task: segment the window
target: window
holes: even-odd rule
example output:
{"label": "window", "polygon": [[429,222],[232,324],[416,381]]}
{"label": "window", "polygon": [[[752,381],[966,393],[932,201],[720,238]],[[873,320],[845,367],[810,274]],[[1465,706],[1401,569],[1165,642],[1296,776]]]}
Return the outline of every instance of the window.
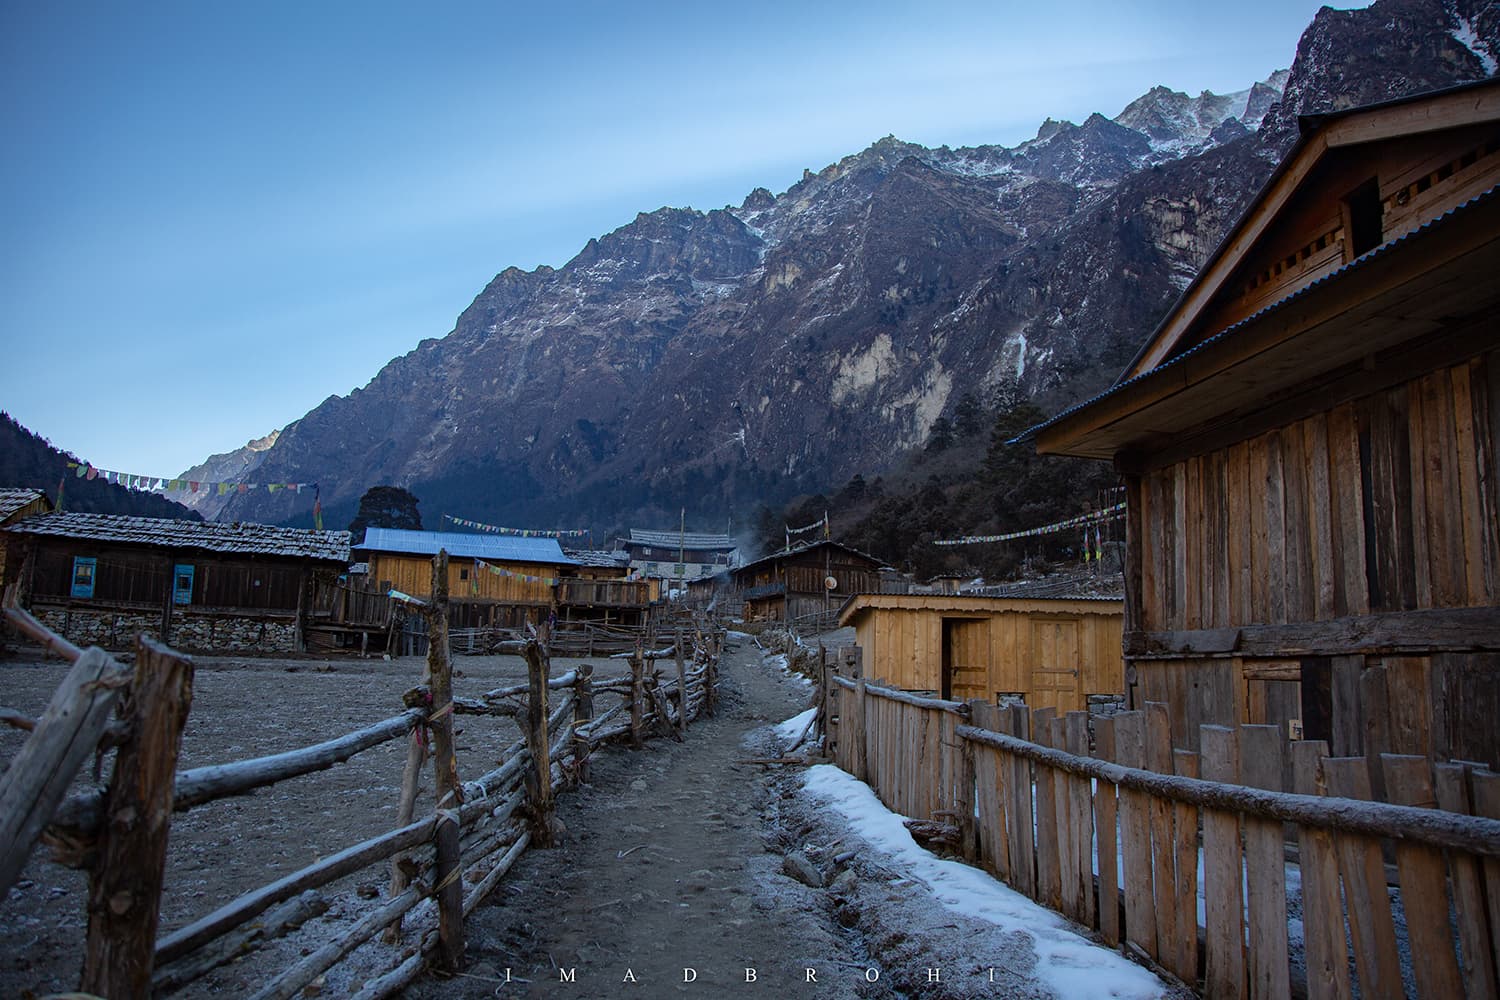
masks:
{"label": "window", "polygon": [[1347,213],[1348,239],[1347,243],[1349,259],[1354,259],[1383,244],[1383,212],[1377,179],[1370,178],[1347,196],[1344,200]]}
{"label": "window", "polygon": [[190,605],[192,601],[194,574],[194,566],[189,564],[179,564],[174,567],[173,600],[174,605]]}
{"label": "window", "polygon": [[460,581],[467,581],[469,578],[469,572],[468,568],[460,568]]}
{"label": "window", "polygon": [[97,559],[90,557],[75,557],[73,564],[73,573],[71,589],[71,597],[88,599],[94,596]]}

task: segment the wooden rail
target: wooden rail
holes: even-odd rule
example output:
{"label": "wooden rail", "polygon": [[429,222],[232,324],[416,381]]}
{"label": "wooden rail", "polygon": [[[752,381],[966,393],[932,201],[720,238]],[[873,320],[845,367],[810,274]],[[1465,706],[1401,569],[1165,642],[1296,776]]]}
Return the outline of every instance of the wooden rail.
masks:
{"label": "wooden rail", "polygon": [[[953,703],[889,690],[862,678],[857,650],[836,655],[823,671],[824,739],[838,765],[866,781],[889,807],[917,820],[951,827],[961,854],[1017,889],[1210,996],[1348,997],[1356,977],[1362,996],[1405,996],[1398,954],[1408,948],[1419,996],[1496,996],[1500,971],[1500,776],[1480,765],[1381,755],[1389,801],[1373,801],[1365,757],[1331,757],[1322,741],[1286,742],[1277,726],[1200,727],[1201,754],[1173,749],[1165,704],[1107,718],[971,701],[964,721]],[[1298,842],[1299,889],[1289,889],[1284,872],[1287,837]],[[1289,893],[1300,890],[1302,939],[1289,936]],[[1388,893],[1385,855],[1395,858],[1396,890]]]}
{"label": "wooden rail", "polygon": [[[348,900],[342,909],[356,914],[347,926],[262,983],[257,997],[290,997],[385,930],[390,968],[366,982],[360,996],[390,996],[434,961],[455,970],[463,961],[463,921],[529,846],[543,846],[551,834],[550,803],[582,773],[589,754],[606,743],[657,733],[683,739],[691,719],[713,707],[722,635],[709,631],[676,638],[674,677],[665,683],[652,664],[664,651],[638,648],[631,667],[637,679],[595,683],[587,666],[552,679],[545,631],[525,644],[529,684],[490,691],[483,700],[453,698],[441,587],[436,601],[423,610],[432,637],[423,681],[406,694],[408,710],[348,734],[284,753],[174,773],[178,739],[191,699],[191,662],[162,647],[142,645],[134,678],[97,649],[77,652],[32,620],[19,626],[76,663],[44,716],[30,722],[34,730],[0,784],[4,873],[13,880],[45,826],[79,863],[91,864],[91,913],[110,913],[110,920],[91,920],[85,951],[85,985],[101,995],[171,995],[227,962],[293,934],[303,920],[329,907],[317,891],[329,883],[394,858],[400,863],[385,900]],[[155,925],[170,814],[336,765],[369,748],[406,736],[411,742],[397,826],[250,891],[157,940]],[[505,742],[497,768],[473,780],[460,781],[450,731],[455,710],[516,717],[526,738]],[[126,737],[113,784],[60,801],[82,762],[104,738]],[[174,717],[172,724],[149,724],[150,739],[133,750],[134,725],[110,730],[108,713],[123,691],[127,705],[154,683],[149,710]],[[416,779],[431,744],[438,798],[428,815],[416,816]],[[119,839],[121,809],[152,818],[149,849]],[[416,950],[398,945],[402,919],[415,913]],[[621,704],[594,716],[594,699],[617,695]],[[629,709],[639,724],[615,720]],[[149,800],[126,799],[144,788]],[[181,662],[185,675],[162,666]],[[159,859],[138,865],[142,852]]]}

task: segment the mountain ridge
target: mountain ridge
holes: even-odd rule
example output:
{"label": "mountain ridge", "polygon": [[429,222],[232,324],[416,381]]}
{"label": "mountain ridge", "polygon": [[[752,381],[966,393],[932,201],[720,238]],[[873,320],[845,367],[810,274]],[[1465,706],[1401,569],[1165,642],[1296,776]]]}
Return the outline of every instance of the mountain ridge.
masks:
{"label": "mountain ridge", "polygon": [[[651,520],[690,502],[710,524],[758,499],[769,502],[880,470],[900,449],[916,447],[963,393],[1018,392],[1046,406],[1065,405],[1106,385],[1189,281],[1296,136],[1296,115],[1365,103],[1484,76],[1500,25],[1485,4],[1435,0],[1381,0],[1363,11],[1319,11],[1303,36],[1291,67],[1230,96],[1152,89],[1111,120],[1096,113],[1081,124],[1048,121],[1017,147],[926,148],[889,136],[800,179],[780,195],[754,188],[740,205],[707,211],[662,207],[591,241],[561,268],[504,269],[479,292],[445,337],[424,340],[359,389],[329,399],[284,429],[259,466],[267,480],[319,481],[331,517],[375,483],[392,483],[472,518],[535,523],[557,519]],[[220,516],[282,521],[297,514],[281,499],[253,493],[232,497]]]}

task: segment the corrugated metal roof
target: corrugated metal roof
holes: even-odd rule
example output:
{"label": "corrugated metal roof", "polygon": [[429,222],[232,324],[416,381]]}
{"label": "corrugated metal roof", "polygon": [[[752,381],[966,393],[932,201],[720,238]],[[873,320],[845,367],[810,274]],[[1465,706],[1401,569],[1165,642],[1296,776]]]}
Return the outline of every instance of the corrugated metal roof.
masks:
{"label": "corrugated metal roof", "polygon": [[699,533],[684,533],[669,531],[652,531],[631,528],[630,533],[630,543],[650,546],[677,547],[696,549],[735,549],[739,544],[733,537],[726,535]]}
{"label": "corrugated metal roof", "polygon": [[1395,239],[1371,250],[1352,261],[1229,326],[1188,349],[1165,360],[1157,366],[1129,379],[1117,383],[1098,395],[1069,407],[1051,418],[1028,429],[1006,444],[1019,444],[1032,440],[1041,431],[1142,381],[1153,378],[1222,342],[1247,326],[1260,321],[1332,282],[1363,269],[1375,261],[1442,227],[1456,216],[1500,196],[1500,185],[1496,185]]}
{"label": "corrugated metal roof", "polygon": [[556,538],[545,538],[451,532],[424,531],[371,527],[366,529],[364,540],[356,548],[362,550],[409,554],[434,555],[442,548],[452,557],[471,558],[512,562],[527,562],[557,565],[576,565],[577,561],[565,556]]}
{"label": "corrugated metal roof", "polygon": [[25,518],[5,529],[12,532],[84,540],[184,549],[196,549],[227,554],[299,557],[348,563],[351,537],[349,532],[286,528],[245,522],[208,522],[77,512],[39,515]]}
{"label": "corrugated metal roof", "polygon": [[45,497],[44,491],[30,488],[0,488],[0,523],[39,499]]}

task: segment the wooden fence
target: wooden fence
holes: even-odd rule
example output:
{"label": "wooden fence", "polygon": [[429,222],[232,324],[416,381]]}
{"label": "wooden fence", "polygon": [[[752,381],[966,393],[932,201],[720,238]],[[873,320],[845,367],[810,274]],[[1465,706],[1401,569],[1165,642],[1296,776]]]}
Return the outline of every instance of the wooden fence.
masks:
{"label": "wooden fence", "polygon": [[[838,765],[868,783],[886,805],[907,816],[948,826],[961,854],[1026,895],[1213,997],[1360,997],[1495,997],[1500,946],[1500,777],[1480,765],[1383,754],[1388,802],[1372,801],[1365,757],[1330,757],[1322,740],[1286,743],[1278,726],[1201,727],[1201,754],[1173,749],[1165,704],[1091,721],[1087,713],[940,701],[870,684],[860,675],[858,649],[825,664],[821,703],[828,749]],[[1288,934],[1299,901],[1302,938]]]}
{"label": "wooden fence", "polygon": [[[254,997],[287,999],[385,931],[373,960],[385,963],[356,993],[359,998],[391,997],[431,964],[453,971],[464,961],[463,922],[529,846],[551,846],[555,793],[587,776],[589,753],[606,742],[626,740],[639,747],[652,734],[682,738],[691,719],[714,708],[722,633],[677,631],[668,648],[630,650],[628,676],[595,681],[591,665],[552,679],[546,631],[506,646],[527,660],[529,681],[470,699],[453,697],[446,635],[446,566],[442,553],[434,562],[435,599],[429,621],[433,640],[423,681],[404,695],[406,711],[334,739],[276,755],[177,772],[178,747],[192,697],[192,662],[174,651],[141,639],[133,673],[99,650],[74,648],[16,609],[6,609],[6,619],[75,664],[38,721],[1,709],[0,719],[33,731],[0,780],[0,899],[44,834],[63,862],[89,869],[90,902],[81,989],[104,997],[171,995],[215,969],[293,933],[308,916],[328,909],[315,890],[355,872],[390,863],[390,889],[382,900],[348,899],[340,910],[356,916],[333,937],[304,946],[289,937],[294,957]],[[156,931],[171,814],[332,766],[376,745],[404,737],[409,744],[395,829],[350,846],[252,891],[162,937]],[[498,767],[461,782],[452,738],[454,714],[513,717],[524,735],[498,753]],[[81,764],[97,747],[120,745],[109,787],[64,797]],[[419,776],[431,753],[437,800],[425,811],[417,806]],[[665,681],[654,663],[665,660],[676,667]],[[596,714],[596,699],[611,696],[620,701]],[[116,701],[123,703],[123,724],[110,724]]]}

